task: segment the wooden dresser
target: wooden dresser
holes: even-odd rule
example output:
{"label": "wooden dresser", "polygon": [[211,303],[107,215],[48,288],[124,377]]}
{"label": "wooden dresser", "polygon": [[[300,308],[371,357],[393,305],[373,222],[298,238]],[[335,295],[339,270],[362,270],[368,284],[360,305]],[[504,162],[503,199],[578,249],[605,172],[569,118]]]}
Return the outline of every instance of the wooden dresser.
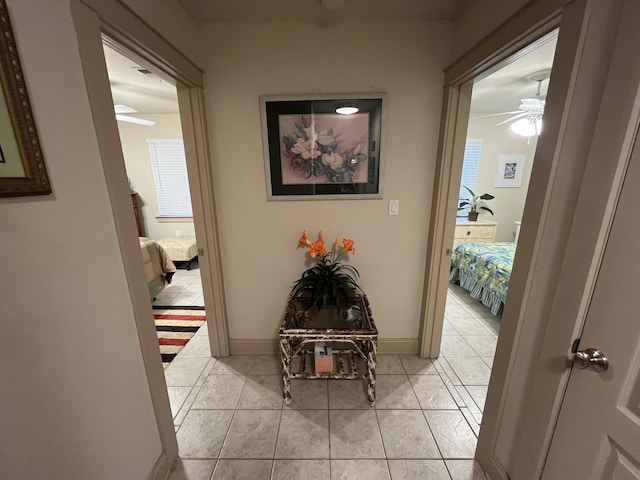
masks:
{"label": "wooden dresser", "polygon": [[493,242],[495,237],[497,222],[481,220],[475,221],[469,221],[465,219],[457,219],[455,230],[453,248],[454,248],[463,243]]}

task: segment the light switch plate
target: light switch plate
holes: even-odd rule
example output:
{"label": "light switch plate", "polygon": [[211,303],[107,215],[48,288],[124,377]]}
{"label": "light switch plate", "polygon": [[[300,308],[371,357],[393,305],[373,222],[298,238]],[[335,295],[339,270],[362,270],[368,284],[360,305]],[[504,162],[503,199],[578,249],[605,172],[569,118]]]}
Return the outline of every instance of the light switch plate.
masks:
{"label": "light switch plate", "polygon": [[399,215],[399,200],[390,200],[389,203],[389,215]]}

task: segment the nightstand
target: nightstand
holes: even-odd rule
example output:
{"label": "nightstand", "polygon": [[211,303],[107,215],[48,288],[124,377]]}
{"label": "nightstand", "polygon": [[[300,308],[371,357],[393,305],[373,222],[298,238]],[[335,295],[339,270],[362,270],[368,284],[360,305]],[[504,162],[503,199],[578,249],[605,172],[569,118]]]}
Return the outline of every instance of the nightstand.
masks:
{"label": "nightstand", "polygon": [[453,247],[454,248],[461,244],[465,243],[494,242],[497,225],[497,222],[481,220],[475,221],[469,221],[465,219],[458,219],[456,223]]}

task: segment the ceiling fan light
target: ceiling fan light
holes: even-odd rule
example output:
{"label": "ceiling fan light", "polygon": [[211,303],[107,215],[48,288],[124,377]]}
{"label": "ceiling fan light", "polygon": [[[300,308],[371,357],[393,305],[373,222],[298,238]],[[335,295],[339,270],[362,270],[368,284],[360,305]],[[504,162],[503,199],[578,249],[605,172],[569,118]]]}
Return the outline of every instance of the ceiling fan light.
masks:
{"label": "ceiling fan light", "polygon": [[354,106],[342,106],[335,109],[336,113],[343,115],[349,115],[357,113],[359,110],[359,108]]}
{"label": "ceiling fan light", "polygon": [[534,136],[539,134],[542,128],[542,123],[541,118],[532,123],[528,118],[523,118],[513,123],[512,123],[510,127],[512,131],[518,135],[529,137]]}
{"label": "ceiling fan light", "polygon": [[115,116],[117,120],[132,123],[139,124],[147,126],[151,126],[155,125],[155,122],[153,121],[140,118],[128,116],[126,115],[116,114]]}

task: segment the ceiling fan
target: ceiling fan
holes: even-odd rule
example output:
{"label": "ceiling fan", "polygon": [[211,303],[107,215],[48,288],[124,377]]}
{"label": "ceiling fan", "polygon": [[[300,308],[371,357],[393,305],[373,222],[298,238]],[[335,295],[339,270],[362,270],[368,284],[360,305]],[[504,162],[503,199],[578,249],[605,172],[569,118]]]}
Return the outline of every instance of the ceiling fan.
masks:
{"label": "ceiling fan", "polygon": [[118,104],[114,106],[115,116],[117,120],[126,122],[139,124],[147,126],[151,126],[156,125],[154,121],[149,120],[137,117],[133,117],[128,115],[123,115],[126,113],[138,113],[135,109],[126,105]]}
{"label": "ceiling fan", "polygon": [[541,83],[549,78],[550,71],[546,70],[541,72],[537,72],[528,76],[527,79],[538,83],[536,92],[533,97],[521,98],[519,106],[517,110],[486,115],[482,115],[477,118],[506,115],[512,115],[511,117],[496,124],[498,126],[511,123],[511,129],[517,134],[529,137],[535,135],[539,135],[542,127],[542,119],[544,111],[546,96],[541,93]]}

